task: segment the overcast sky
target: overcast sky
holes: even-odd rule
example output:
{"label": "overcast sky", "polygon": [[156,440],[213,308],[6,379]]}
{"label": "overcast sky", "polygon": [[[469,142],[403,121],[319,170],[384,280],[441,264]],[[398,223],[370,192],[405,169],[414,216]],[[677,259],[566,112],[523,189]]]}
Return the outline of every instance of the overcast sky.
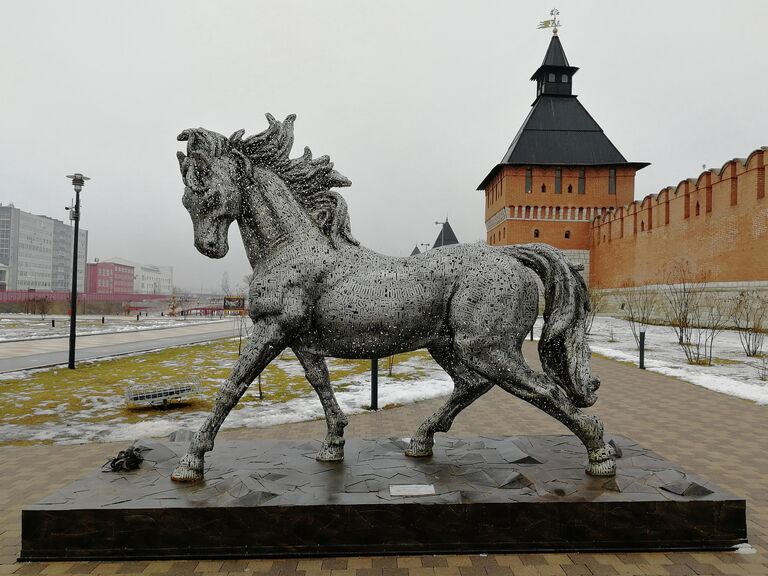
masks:
{"label": "overcast sky", "polygon": [[[484,239],[484,200],[476,185],[501,158],[529,110],[536,88],[528,79],[542,61],[552,33],[535,27],[549,16],[550,5],[535,1],[253,1],[203,2],[5,1],[0,6],[0,200],[24,210],[63,219],[73,191],[65,175],[80,171],[92,178],[82,193],[82,226],[89,230],[89,260],[114,256],[174,267],[178,287],[218,289],[225,270],[235,285],[249,269],[235,226],[230,231],[230,254],[222,260],[208,260],[193,248],[191,222],[180,201],[183,189],[174,152],[182,148],[175,138],[184,128],[201,126],[228,135],[241,127],[249,134],[264,130],[266,111],[280,118],[297,113],[294,157],[309,145],[316,156],[329,153],[337,169],[354,182],[341,191],[349,203],[353,233],[364,245],[391,255],[408,255],[416,243],[433,242],[446,214],[461,242]],[[701,173],[702,163],[714,168],[768,143],[765,31],[768,1],[559,1],[562,43],[571,65],[581,68],[574,78],[574,92],[628,161],[653,163],[637,175],[637,198]]]}

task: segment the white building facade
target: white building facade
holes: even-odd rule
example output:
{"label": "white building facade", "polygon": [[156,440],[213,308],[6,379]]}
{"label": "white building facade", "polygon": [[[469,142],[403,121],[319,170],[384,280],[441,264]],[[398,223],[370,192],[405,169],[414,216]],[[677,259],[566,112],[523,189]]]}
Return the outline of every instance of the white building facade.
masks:
{"label": "white building facade", "polygon": [[173,266],[162,266],[151,264],[144,264],[117,257],[105,259],[104,262],[110,262],[134,267],[134,293],[141,294],[156,294],[169,295],[173,293]]}
{"label": "white building facade", "polygon": [[[0,289],[11,290],[66,291],[71,290],[71,276],[74,230],[73,226],[46,216],[27,213],[11,205],[0,205],[0,268],[5,271],[5,282],[0,281]],[[87,259],[88,231],[81,228],[79,232],[78,265],[78,291],[84,291],[85,281],[85,263]]]}

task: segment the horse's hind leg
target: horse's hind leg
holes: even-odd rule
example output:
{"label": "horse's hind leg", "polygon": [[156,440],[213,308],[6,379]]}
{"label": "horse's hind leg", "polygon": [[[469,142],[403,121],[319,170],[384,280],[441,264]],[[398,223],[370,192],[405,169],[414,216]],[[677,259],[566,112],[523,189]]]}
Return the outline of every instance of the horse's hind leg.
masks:
{"label": "horse's hind leg", "polygon": [[344,459],[344,442],[343,433],[348,421],[337,402],[331,386],[325,359],[321,356],[293,349],[296,355],[304,369],[306,377],[315,390],[319,397],[325,413],[327,428],[327,435],[315,459],[322,461],[339,461]]}
{"label": "horse's hind leg", "polygon": [[449,348],[439,348],[430,348],[430,352],[439,365],[450,375],[454,382],[454,390],[443,406],[421,424],[411,440],[405,455],[418,457],[431,455],[434,442],[434,432],[448,432],[457,415],[479,397],[490,389],[493,385],[478,374],[470,370],[457,359]]}
{"label": "horse's hind leg", "polygon": [[537,407],[546,413],[560,421],[578,437],[587,449],[589,461],[588,473],[597,476],[613,476],[615,472],[615,462],[613,450],[603,442],[603,423],[595,416],[586,414],[573,404],[562,389],[546,374],[534,372],[527,364],[520,351],[496,349],[485,349],[473,354],[462,355],[473,368],[507,391]]}

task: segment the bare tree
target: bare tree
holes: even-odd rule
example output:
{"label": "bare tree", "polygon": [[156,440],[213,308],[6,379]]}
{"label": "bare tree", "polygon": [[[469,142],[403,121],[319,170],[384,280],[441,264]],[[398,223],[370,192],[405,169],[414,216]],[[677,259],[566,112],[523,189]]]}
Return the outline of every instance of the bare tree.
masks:
{"label": "bare tree", "polygon": [[726,327],[728,317],[725,304],[718,296],[713,294],[699,299],[696,306],[690,310],[690,324],[689,340],[681,345],[689,364],[706,365],[711,365],[713,357],[713,346],[715,339]]}
{"label": "bare tree", "polygon": [[178,302],[175,288],[173,288],[169,304],[169,308],[168,315],[172,317],[177,316],[179,303]]}
{"label": "bare tree", "polygon": [[587,315],[585,325],[585,330],[586,334],[590,334],[592,329],[595,317],[601,313],[604,310],[606,302],[606,296],[604,291],[600,289],[598,285],[587,285],[587,292],[590,305],[590,309]]}
{"label": "bare tree", "polygon": [[712,365],[714,339],[726,328],[728,316],[725,303],[715,294],[705,295],[705,285],[708,274],[694,271],[688,261],[679,260],[672,263],[667,269],[665,280],[666,284],[663,291],[667,306],[668,319],[674,330],[689,364]]}
{"label": "bare tree", "polygon": [[731,318],[738,332],[741,344],[747,357],[755,357],[761,352],[765,336],[765,330],[768,319],[768,301],[753,290],[740,293],[733,303],[731,310]]}
{"label": "bare tree", "polygon": [[246,308],[249,292],[250,284],[253,278],[253,273],[242,276],[241,282],[240,282],[235,285],[235,294],[245,297],[246,301]]}
{"label": "bare tree", "polygon": [[768,381],[768,357],[762,357],[756,367],[757,371],[758,378],[763,381]]}
{"label": "bare tree", "polygon": [[43,296],[41,297],[34,297],[26,299],[23,304],[24,312],[28,314],[39,314],[43,321],[51,308],[51,303],[47,296]]}
{"label": "bare tree", "polygon": [[51,302],[47,297],[43,297],[36,300],[37,313],[40,314],[42,320],[44,320],[50,309]]}
{"label": "bare tree", "polygon": [[392,376],[393,369],[395,361],[395,356],[394,354],[387,357],[386,362],[386,368],[388,371],[388,376]]}
{"label": "bare tree", "polygon": [[701,303],[706,275],[694,273],[688,261],[678,260],[671,263],[667,268],[665,275],[665,286],[663,290],[663,294],[666,301],[667,317],[677,336],[678,341],[681,346],[691,341],[691,334],[693,326],[693,314],[698,310]]}
{"label": "bare tree", "polygon": [[628,322],[637,347],[639,348],[640,344],[640,332],[644,331],[652,318],[658,303],[658,297],[657,292],[647,286],[634,287],[629,285],[629,282],[625,282],[622,287],[621,300],[624,319]]}

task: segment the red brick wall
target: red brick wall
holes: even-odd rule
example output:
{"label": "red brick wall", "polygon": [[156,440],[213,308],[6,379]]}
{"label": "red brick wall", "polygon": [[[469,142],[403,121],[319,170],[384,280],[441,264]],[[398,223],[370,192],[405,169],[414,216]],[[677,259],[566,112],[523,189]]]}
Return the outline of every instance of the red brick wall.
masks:
{"label": "red brick wall", "polygon": [[86,292],[93,294],[128,294],[133,293],[134,283],[134,271],[133,267],[109,262],[87,263],[87,285]]}
{"label": "red brick wall", "polygon": [[[636,171],[634,167],[616,167],[616,194],[609,194],[609,167],[585,167],[585,193],[578,194],[578,168],[561,167],[561,193],[555,193],[555,167],[532,167],[531,193],[526,192],[526,167],[504,166],[489,183],[485,190],[486,207],[485,214],[486,222],[505,207],[514,219],[502,221],[487,232],[487,243],[494,245],[502,245],[533,242],[544,242],[563,249],[587,250],[590,246],[590,221],[593,214],[631,202],[634,197],[634,179]],[[534,236],[534,229],[539,231],[539,237]],[[550,213],[549,208],[554,208],[554,213]],[[570,184],[572,192],[567,192]],[[566,238],[567,231],[570,237]]]}
{"label": "red brick wall", "polygon": [[748,158],[729,161],[721,169],[703,172],[697,179],[683,180],[676,188],[668,187],[594,221],[591,226],[591,284],[603,288],[662,283],[668,263],[679,259],[687,260],[695,271],[706,274],[710,282],[768,281],[768,201],[765,197],[765,168],[768,156],[763,148],[751,153]]}

